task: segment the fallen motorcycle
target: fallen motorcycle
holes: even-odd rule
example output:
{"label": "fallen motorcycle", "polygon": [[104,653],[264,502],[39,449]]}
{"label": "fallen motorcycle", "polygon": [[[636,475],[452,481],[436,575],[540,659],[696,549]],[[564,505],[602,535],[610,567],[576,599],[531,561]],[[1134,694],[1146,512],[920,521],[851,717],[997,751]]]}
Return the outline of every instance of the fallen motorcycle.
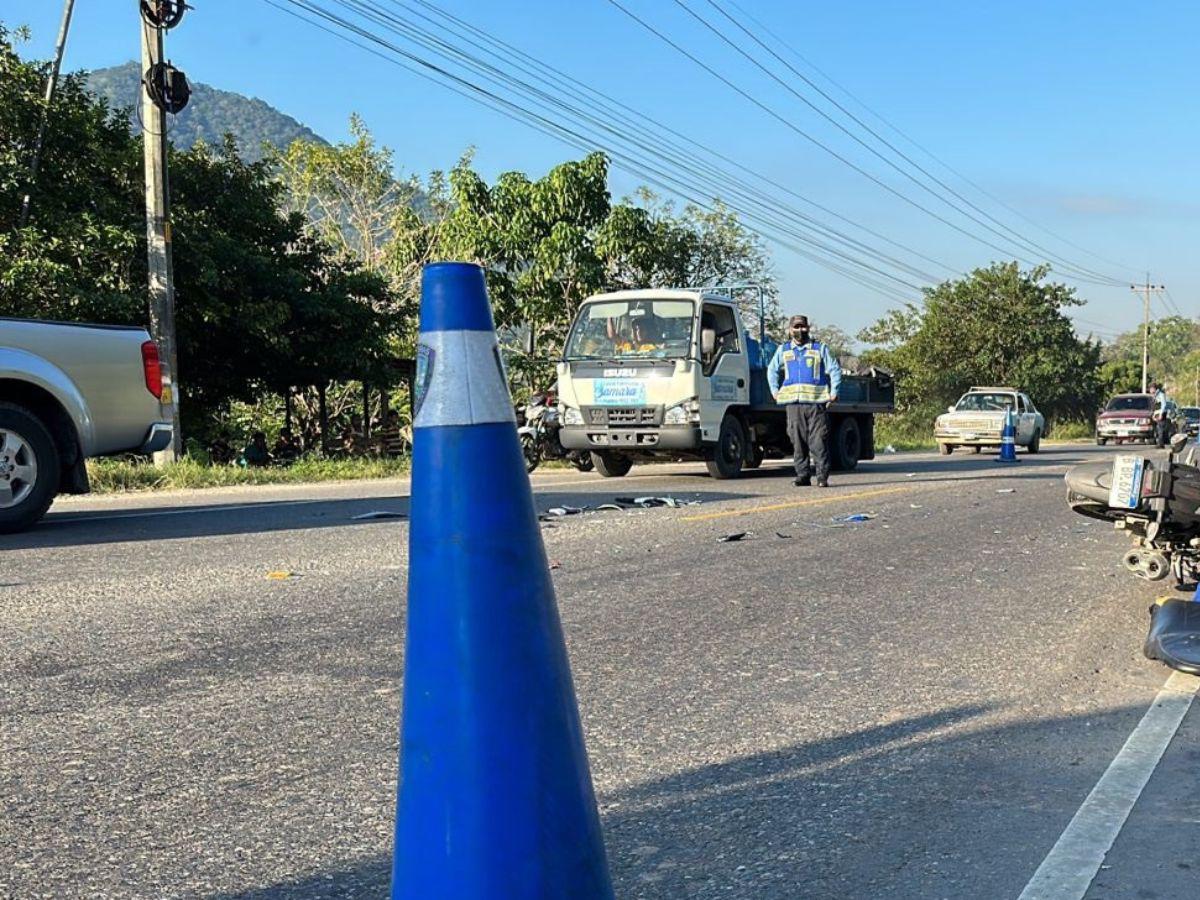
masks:
{"label": "fallen motorcycle", "polygon": [[[1200,581],[1200,447],[1181,433],[1171,437],[1169,458],[1160,461],[1132,454],[1120,454],[1108,462],[1082,464],[1065,474],[1070,508],[1084,516],[1114,523],[1114,527],[1130,535],[1133,545],[1123,556],[1123,564],[1134,576],[1157,582],[1172,574],[1178,585],[1193,585]],[[1146,655],[1183,671],[1200,673],[1200,604],[1196,598],[1182,599],[1162,599],[1151,609],[1151,626],[1144,649]]]}
{"label": "fallen motorcycle", "polygon": [[562,446],[559,436],[560,424],[556,400],[552,393],[534,393],[527,405],[518,409],[518,420],[523,418],[526,424],[517,429],[527,472],[533,472],[542,460],[565,459],[576,469],[582,472],[591,471],[595,466],[588,451],[568,450]]}

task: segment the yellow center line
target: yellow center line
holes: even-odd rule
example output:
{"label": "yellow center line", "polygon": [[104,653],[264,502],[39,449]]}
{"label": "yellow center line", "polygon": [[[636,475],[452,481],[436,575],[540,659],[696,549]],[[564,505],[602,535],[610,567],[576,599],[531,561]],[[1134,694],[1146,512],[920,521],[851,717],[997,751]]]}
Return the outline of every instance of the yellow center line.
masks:
{"label": "yellow center line", "polygon": [[911,491],[916,489],[916,485],[905,485],[897,487],[869,490],[840,494],[830,494],[815,498],[776,504],[758,506],[746,509],[727,510],[690,516],[681,517],[683,521],[704,521],[772,511],[827,504]]}

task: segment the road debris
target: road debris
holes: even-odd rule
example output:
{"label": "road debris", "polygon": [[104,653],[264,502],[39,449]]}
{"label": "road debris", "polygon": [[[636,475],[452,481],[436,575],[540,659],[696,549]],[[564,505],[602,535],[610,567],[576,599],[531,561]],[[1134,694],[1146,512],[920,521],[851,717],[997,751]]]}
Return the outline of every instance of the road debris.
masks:
{"label": "road debris", "polygon": [[910,503],[910,508],[913,509],[921,509],[924,507],[920,504],[912,503]]}
{"label": "road debris", "polygon": [[1017,492],[1015,488],[1005,488],[1003,489],[997,489],[995,493],[1002,494],[1009,494]]}
{"label": "road debris", "polygon": [[286,580],[303,577],[302,576],[294,572],[283,570],[279,570],[275,571],[267,572],[266,578],[269,580]]}
{"label": "road debris", "polygon": [[559,561],[552,558],[549,562],[549,570],[556,570],[561,568],[563,564]]}
{"label": "road debris", "polygon": [[642,497],[615,497],[615,503],[640,508],[650,508],[659,507],[680,508],[693,505],[700,505],[700,500],[687,501],[668,496],[646,496]]}
{"label": "road debris", "polygon": [[573,507],[565,506],[554,507],[547,510],[546,514],[555,517],[560,517],[572,515],[578,515],[583,513],[587,507]]}
{"label": "road debris", "polygon": [[791,535],[776,531],[776,537],[783,539],[789,539],[793,536]]}
{"label": "road debris", "polygon": [[398,511],[384,510],[377,510],[364,513],[350,517],[354,521],[375,520],[396,519],[406,519],[407,515]]}
{"label": "road debris", "polygon": [[856,513],[838,517],[834,517],[831,521],[838,523],[860,523],[869,521],[877,518],[877,515],[872,513]]}
{"label": "road debris", "polygon": [[718,542],[725,543],[737,542],[743,540],[752,534],[749,532],[738,532],[736,533],[728,534],[718,538]]}

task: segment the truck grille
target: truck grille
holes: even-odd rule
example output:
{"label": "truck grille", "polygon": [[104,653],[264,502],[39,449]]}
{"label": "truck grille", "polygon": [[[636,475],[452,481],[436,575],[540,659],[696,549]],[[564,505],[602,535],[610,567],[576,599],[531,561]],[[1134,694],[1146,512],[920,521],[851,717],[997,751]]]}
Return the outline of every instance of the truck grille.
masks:
{"label": "truck grille", "polygon": [[589,407],[585,412],[587,423],[591,425],[651,426],[659,424],[659,413],[657,407]]}

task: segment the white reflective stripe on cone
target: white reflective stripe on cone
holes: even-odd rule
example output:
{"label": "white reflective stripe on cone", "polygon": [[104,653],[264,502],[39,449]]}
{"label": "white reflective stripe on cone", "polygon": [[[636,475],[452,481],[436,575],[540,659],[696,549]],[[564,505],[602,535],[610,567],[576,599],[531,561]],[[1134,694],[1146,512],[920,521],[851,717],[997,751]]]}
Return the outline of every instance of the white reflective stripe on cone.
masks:
{"label": "white reflective stripe on cone", "polygon": [[500,359],[495,334],[490,331],[438,331],[422,333],[419,338],[415,391],[418,406],[414,428],[515,422],[515,414]]}

